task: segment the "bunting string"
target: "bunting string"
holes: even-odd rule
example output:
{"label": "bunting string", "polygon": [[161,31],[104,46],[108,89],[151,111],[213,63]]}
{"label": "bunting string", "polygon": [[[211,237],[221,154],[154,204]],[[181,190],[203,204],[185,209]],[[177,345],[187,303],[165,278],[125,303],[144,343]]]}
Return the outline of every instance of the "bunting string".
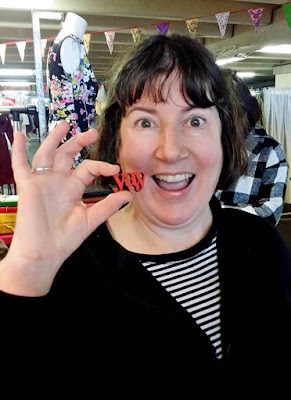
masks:
{"label": "bunting string", "polygon": [[[84,35],[84,44],[88,48],[87,52],[88,54],[90,43],[91,35],[96,34],[104,34],[110,54],[113,52],[115,33],[122,30],[131,30],[132,37],[134,42],[139,42],[142,32],[142,28],[151,26],[155,26],[159,34],[167,35],[171,20],[170,22],[162,21],[158,23],[154,23],[138,27],[124,27],[110,30],[90,32]],[[263,8],[256,9],[248,9],[225,12],[215,14],[216,19],[220,32],[222,38],[225,34],[230,14],[245,12],[248,12],[253,22],[255,30],[258,31],[261,17],[263,12]],[[18,49],[21,60],[23,61],[25,49],[25,44],[33,42],[33,38],[25,41],[0,43],[0,57],[4,65],[5,61],[5,53],[8,45],[16,45]],[[199,20],[203,18],[211,17],[214,15],[206,15],[204,16],[196,17],[185,20],[175,20],[175,22],[185,22],[187,26],[189,34],[194,37],[196,36],[198,27]],[[45,51],[47,41],[55,40],[55,37],[50,37],[42,39],[42,44],[43,56]]]}

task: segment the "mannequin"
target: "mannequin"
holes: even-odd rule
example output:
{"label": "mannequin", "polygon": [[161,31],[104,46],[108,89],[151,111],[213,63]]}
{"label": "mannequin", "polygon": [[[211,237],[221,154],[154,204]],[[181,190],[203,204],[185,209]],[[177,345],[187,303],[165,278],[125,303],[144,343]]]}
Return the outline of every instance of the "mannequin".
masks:
{"label": "mannequin", "polygon": [[[49,49],[47,64],[47,77],[50,100],[49,113],[49,132],[53,129],[58,121],[65,119],[70,123],[70,130],[62,142],[63,143],[71,137],[79,133],[86,131],[90,128],[94,127],[96,114],[95,104],[98,88],[97,82],[87,56],[85,47],[83,41],[83,37],[87,27],[87,22],[80,16],[72,12],[68,12],[58,35]],[[84,149],[76,155],[73,163],[72,168],[76,168],[83,160],[87,155],[90,149]]]}
{"label": "mannequin", "polygon": [[81,17],[71,12],[67,12],[65,21],[62,24],[62,28],[55,40],[55,43],[57,43],[64,39],[61,48],[60,56],[61,58],[61,62],[65,71],[70,74],[74,72],[79,65],[81,57],[80,51],[81,51],[80,47],[74,39],[68,36],[73,35],[81,39],[82,39],[84,35],[88,25],[86,21]]}

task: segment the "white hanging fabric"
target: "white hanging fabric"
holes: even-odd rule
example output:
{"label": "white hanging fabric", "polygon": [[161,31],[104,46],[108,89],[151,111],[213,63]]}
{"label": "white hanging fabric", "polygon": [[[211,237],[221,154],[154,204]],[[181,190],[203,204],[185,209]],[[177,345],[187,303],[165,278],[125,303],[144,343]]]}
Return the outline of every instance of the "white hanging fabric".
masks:
{"label": "white hanging fabric", "polygon": [[285,197],[285,203],[291,204],[291,180],[290,182],[291,174],[291,89],[275,88],[266,88],[263,90],[264,100],[264,110],[266,127],[266,131],[271,135],[283,146],[289,168],[287,182],[287,189]]}

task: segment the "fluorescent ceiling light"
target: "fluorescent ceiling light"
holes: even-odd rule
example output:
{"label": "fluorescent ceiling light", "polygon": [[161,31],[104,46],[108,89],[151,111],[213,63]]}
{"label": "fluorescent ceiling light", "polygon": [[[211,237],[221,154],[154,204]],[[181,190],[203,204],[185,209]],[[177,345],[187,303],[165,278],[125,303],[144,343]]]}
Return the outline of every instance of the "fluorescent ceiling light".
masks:
{"label": "fluorescent ceiling light", "polygon": [[[40,1],[38,0],[26,0],[25,2],[22,0],[13,0],[13,2],[12,2],[9,0],[1,0],[0,4],[1,2],[0,8],[7,9],[35,9],[35,10],[39,9]],[[52,0],[45,0],[46,8],[52,4]]]}
{"label": "fluorescent ceiling light", "polygon": [[0,69],[0,76],[31,76],[35,75],[35,70],[29,69]]}
{"label": "fluorescent ceiling light", "polygon": [[216,60],[216,64],[220,66],[223,65],[236,62],[243,60],[247,58],[246,54],[241,54],[241,53],[236,56],[222,59]]}
{"label": "fluorescent ceiling light", "polygon": [[0,86],[11,87],[28,87],[32,85],[35,85],[35,82],[0,82]]}
{"label": "fluorescent ceiling light", "polygon": [[63,16],[64,15],[60,12],[53,12],[39,11],[39,18],[44,19],[57,20],[61,20]]}
{"label": "fluorescent ceiling light", "polygon": [[266,46],[256,51],[261,52],[271,53],[284,54],[291,54],[291,45],[289,44],[280,44],[282,45],[278,45]]}
{"label": "fluorescent ceiling light", "polygon": [[251,78],[257,75],[253,72],[237,72],[236,75],[241,78]]}
{"label": "fluorescent ceiling light", "polygon": [[[16,95],[20,92],[20,90],[6,90],[2,92],[5,93],[7,95],[15,96]],[[30,93],[30,91],[28,90],[23,90],[22,88],[21,93],[21,95],[27,94],[26,95]]]}

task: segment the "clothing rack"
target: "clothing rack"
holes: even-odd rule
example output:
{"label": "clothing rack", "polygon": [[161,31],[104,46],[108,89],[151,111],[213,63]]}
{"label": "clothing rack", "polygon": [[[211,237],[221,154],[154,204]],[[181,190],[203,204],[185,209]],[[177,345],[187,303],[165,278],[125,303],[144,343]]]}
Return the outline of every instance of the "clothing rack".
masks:
{"label": "clothing rack", "polygon": [[10,114],[12,115],[14,132],[20,130],[20,124],[19,115],[22,114],[26,114],[30,115],[37,114],[37,111],[36,106],[30,106],[26,107],[0,107],[0,114],[8,115]]}

